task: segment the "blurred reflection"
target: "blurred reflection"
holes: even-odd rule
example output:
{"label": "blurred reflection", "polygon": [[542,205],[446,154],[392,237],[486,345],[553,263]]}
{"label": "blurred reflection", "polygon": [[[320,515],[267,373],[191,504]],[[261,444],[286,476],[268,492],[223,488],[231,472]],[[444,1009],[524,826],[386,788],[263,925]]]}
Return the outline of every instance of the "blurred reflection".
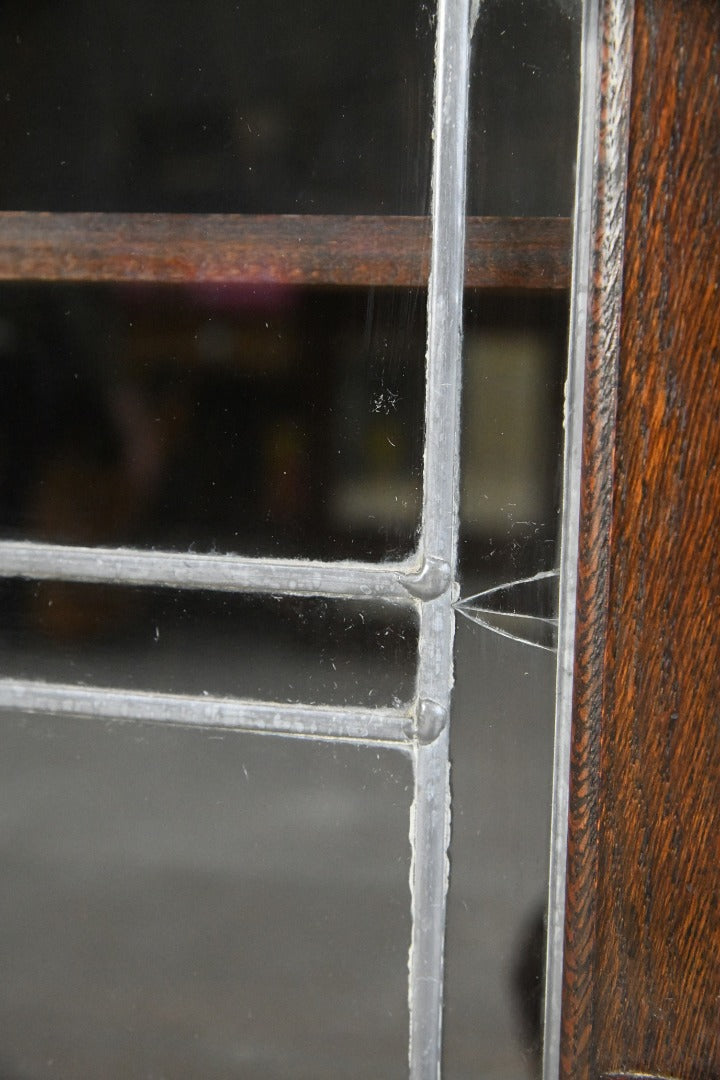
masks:
{"label": "blurred reflection", "polygon": [[369,0],[362,4],[339,4],[331,0],[204,0],[102,0],[71,0],[60,5],[42,0],[5,0],[0,9],[0,151],[3,163],[0,187],[1,209],[277,213],[424,213],[428,201],[434,36],[432,5],[422,0]]}
{"label": "blurred reflection", "polygon": [[[463,596],[556,569],[559,528],[562,442],[562,417],[568,322],[566,294],[518,295],[469,292],[466,300],[464,349],[460,559]],[[525,614],[551,616],[557,613],[548,606],[547,589],[523,600]]]}
{"label": "blurred reflection", "polygon": [[18,678],[39,678],[51,682],[322,704],[399,705],[411,699],[414,691],[417,643],[416,613],[385,605],[286,597],[258,596],[47,581],[35,583],[3,581],[0,622],[0,674]]}
{"label": "blurred reflection", "polygon": [[247,554],[340,558],[402,557],[413,550],[418,522],[423,427],[422,414],[425,315],[423,294],[410,289],[309,289],[274,287],[7,286],[0,292],[0,533],[66,543],[145,546]]}
{"label": "blurred reflection", "polygon": [[403,1076],[407,1067],[407,957],[410,935],[408,814],[413,793],[410,760],[396,752],[234,733],[226,735],[58,718],[5,717],[0,732],[0,816],[3,820],[0,931],[3,977],[0,981],[0,1070],[3,1077],[40,1079],[150,1077],[273,1080],[369,1080]]}

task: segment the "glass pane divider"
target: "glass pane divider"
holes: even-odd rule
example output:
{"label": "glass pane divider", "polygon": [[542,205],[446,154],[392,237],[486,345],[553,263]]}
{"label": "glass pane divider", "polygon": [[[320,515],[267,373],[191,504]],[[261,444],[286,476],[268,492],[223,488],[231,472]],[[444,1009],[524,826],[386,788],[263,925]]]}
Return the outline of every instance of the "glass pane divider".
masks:
{"label": "glass pane divider", "polygon": [[383,601],[407,605],[444,587],[443,575],[431,566],[419,566],[417,559],[396,563],[326,562],[308,560],[249,558],[231,555],[152,551],[118,548],[99,548],[8,540],[0,542],[0,578],[14,577],[35,580],[56,580],[124,585],[151,585],[178,588]]}
{"label": "glass pane divider", "polygon": [[181,695],[97,687],[77,686],[20,679],[0,678],[0,709],[53,715],[82,716],[113,722],[139,721],[206,730],[237,731],[389,746],[410,752],[412,741],[414,704],[410,703],[404,708],[383,708],[373,709],[270,702],[206,696]]}
{"label": "glass pane divider", "polygon": [[468,89],[470,41],[470,0],[439,0],[437,11],[433,184],[432,189],[433,236],[428,301],[428,320],[423,510],[420,547],[425,557],[447,567],[447,587],[422,605],[420,615],[418,686],[419,711],[414,756],[415,790],[411,821],[412,864],[411,885],[413,923],[409,967],[410,1041],[410,1080],[439,1080],[441,1065],[444,950],[447,888],[449,879],[448,847],[450,837],[449,722],[453,667],[454,610],[459,498],[459,432],[465,238]]}

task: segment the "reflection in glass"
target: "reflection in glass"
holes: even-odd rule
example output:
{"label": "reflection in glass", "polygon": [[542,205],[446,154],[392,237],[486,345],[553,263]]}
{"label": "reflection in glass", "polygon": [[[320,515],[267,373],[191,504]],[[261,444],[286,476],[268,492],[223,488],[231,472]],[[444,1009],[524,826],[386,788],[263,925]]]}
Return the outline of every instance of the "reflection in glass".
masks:
{"label": "reflection in glass", "polygon": [[1,583],[0,673],[4,676],[82,685],[249,698],[271,701],[364,706],[401,705],[414,695],[418,627],[414,611],[386,605],[287,597],[259,596],[53,581],[34,582],[6,581]]}
{"label": "reflection in glass", "polygon": [[275,286],[87,286],[7,285],[0,290],[0,532],[3,536],[88,545],[116,545],[318,558],[398,558],[415,549],[422,459],[425,313],[424,293],[407,289],[309,289]]}
{"label": "reflection in glass", "polygon": [[[470,292],[466,299],[464,348],[460,558],[463,597],[556,568],[558,555],[562,441],[562,415],[568,327],[567,294],[501,294]],[[554,616],[544,593],[525,605],[524,614]]]}
{"label": "reflection in glass", "polygon": [[0,9],[0,156],[0,208],[18,210],[235,212],[244,213],[424,213],[428,200],[434,34],[432,5],[420,0],[370,0],[360,5],[321,0],[267,4],[261,0],[152,0],[104,0],[100,5],[77,0],[60,4],[6,0]]}
{"label": "reflection in glass", "polygon": [[410,937],[407,822],[413,787],[409,760],[395,752],[240,734],[222,736],[152,727],[101,725],[90,720],[5,716],[0,732],[0,947],[4,965],[0,988],[0,1066],[3,1076],[120,1078],[150,1076],[226,1078],[246,1076],[258,1080],[364,1080],[402,1076],[407,1068],[407,956]]}

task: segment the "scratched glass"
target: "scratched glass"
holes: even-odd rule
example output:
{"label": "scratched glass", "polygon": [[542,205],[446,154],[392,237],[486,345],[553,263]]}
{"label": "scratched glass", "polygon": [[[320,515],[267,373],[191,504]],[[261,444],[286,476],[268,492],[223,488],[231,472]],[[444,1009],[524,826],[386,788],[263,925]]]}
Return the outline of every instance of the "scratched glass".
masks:
{"label": "scratched glass", "polygon": [[255,596],[213,592],[47,581],[38,582],[0,581],[0,672],[1,676],[78,685],[327,705],[397,706],[413,698],[417,647],[417,622],[414,612],[389,605],[308,598]]}
{"label": "scratched glass", "polygon": [[400,558],[414,550],[419,520],[422,463],[425,314],[425,292],[407,289],[311,289],[274,285],[214,285],[158,286],[5,284],[0,295],[0,537],[80,544],[329,559]]}
{"label": "scratched glass", "polygon": [[371,0],[359,5],[320,0],[267,3],[262,0],[152,0],[106,0],[96,4],[75,0],[60,4],[7,0],[0,6],[0,208],[16,210],[168,212],[270,214],[420,214],[428,204],[434,39],[433,6],[424,0]]}
{"label": "scratched glass", "polygon": [[2,1075],[54,1080],[58,1077],[203,1077],[213,1080],[244,1076],[259,1080],[367,1080],[404,1075],[407,1059],[407,960],[410,937],[408,814],[412,797],[411,761],[397,752],[245,734],[219,735],[150,726],[102,725],[86,720],[9,715],[0,727],[0,1014]]}

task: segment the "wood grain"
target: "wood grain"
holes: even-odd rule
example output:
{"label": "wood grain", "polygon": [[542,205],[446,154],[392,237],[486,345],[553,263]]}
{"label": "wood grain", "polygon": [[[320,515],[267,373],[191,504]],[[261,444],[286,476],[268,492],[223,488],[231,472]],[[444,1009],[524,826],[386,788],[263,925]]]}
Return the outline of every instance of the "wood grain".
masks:
{"label": "wood grain", "polygon": [[602,1074],[600,1080],[678,1080],[678,1078],[659,1076],[655,1074],[628,1072],[616,1072],[610,1073]]}
{"label": "wood grain", "polygon": [[[426,286],[429,272],[430,222],[427,217],[198,215],[0,212],[0,280],[176,282],[228,282],[253,284]],[[570,275],[570,222],[564,218],[468,218],[466,284],[470,287],[555,290],[568,288]]]}
{"label": "wood grain", "polygon": [[[573,875],[568,891],[568,935],[571,965],[585,964],[583,989],[590,987],[580,1012],[575,1008],[573,975],[568,971],[565,1002],[576,1023],[564,1045],[563,1076],[577,1078],[638,1074],[708,1080],[720,1076],[720,771],[720,563],[716,524],[720,506],[720,209],[720,22],[716,0],[636,0],[627,221],[616,428],[611,460],[612,519],[599,519],[598,551],[582,550],[582,581],[607,554],[609,577],[608,618],[592,622],[599,606],[583,590],[578,611],[577,697],[574,751],[586,750],[573,760],[576,812],[570,821]],[[589,429],[584,485],[589,492],[607,480],[607,442],[598,464],[592,460],[593,429]],[[587,945],[582,956],[571,950],[575,935]],[[606,387],[606,408],[613,411],[613,386]],[[579,813],[579,789],[589,809]]]}
{"label": "wood grain", "polygon": [[604,0],[599,9],[597,111],[594,157],[591,278],[589,292],[584,399],[582,471],[580,513],[572,741],[571,746],[562,1019],[559,1069],[566,1080],[592,1076],[592,1027],[595,1002],[595,967],[600,755],[604,653],[609,613],[611,519],[623,252],[632,34],[632,3],[627,0]]}

